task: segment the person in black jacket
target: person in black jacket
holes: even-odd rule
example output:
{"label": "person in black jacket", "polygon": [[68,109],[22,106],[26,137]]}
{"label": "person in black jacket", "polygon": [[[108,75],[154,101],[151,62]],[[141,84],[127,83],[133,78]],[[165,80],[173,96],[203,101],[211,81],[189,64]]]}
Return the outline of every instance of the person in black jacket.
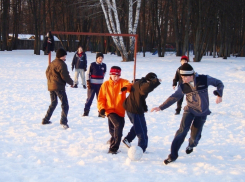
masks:
{"label": "person in black jacket", "polygon": [[47,50],[48,55],[50,52],[50,51],[54,51],[54,45],[55,47],[54,40],[53,36],[51,32],[50,30],[45,37],[45,39],[43,43],[43,51]]}
{"label": "person in black jacket", "polygon": [[157,78],[157,74],[149,72],[145,77],[143,77],[134,83],[132,87],[129,95],[126,99],[123,104],[123,106],[125,109],[129,118],[133,125],[128,134],[123,140],[123,142],[129,149],[132,141],[137,135],[138,139],[138,144],[142,149],[144,153],[146,149],[148,144],[147,128],[144,113],[148,111],[148,108],[146,104],[146,99],[149,93],[153,91],[158,85],[160,85],[161,80]]}
{"label": "person in black jacket", "polygon": [[87,58],[86,54],[83,50],[82,46],[79,45],[77,51],[74,56],[72,62],[72,72],[75,67],[75,72],[74,85],[71,87],[75,88],[78,88],[78,80],[79,74],[80,74],[82,81],[83,88],[86,89],[85,74],[85,73],[87,69]]}
{"label": "person in black jacket", "polygon": [[[178,86],[183,83],[183,81],[180,74],[180,68],[184,63],[188,63],[189,59],[188,57],[184,55],[184,56],[181,57],[180,61],[181,65],[177,70],[175,76],[173,80],[173,87],[174,91],[177,85],[177,81],[178,82]],[[177,102],[177,106],[175,115],[181,114],[180,113],[183,100],[184,97],[183,97]]]}

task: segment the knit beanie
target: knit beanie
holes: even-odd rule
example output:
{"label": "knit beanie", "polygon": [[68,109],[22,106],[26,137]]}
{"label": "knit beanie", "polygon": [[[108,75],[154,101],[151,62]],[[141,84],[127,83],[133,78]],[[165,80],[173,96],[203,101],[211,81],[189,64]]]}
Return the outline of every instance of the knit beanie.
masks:
{"label": "knit beanie", "polygon": [[158,77],[157,76],[155,73],[149,72],[151,73],[148,73],[145,77],[145,79],[149,81]]}
{"label": "knit beanie", "polygon": [[184,55],[184,56],[181,57],[180,61],[183,59],[187,61],[188,62],[189,62],[189,58],[188,57]]}
{"label": "knit beanie", "polygon": [[191,65],[187,63],[184,63],[180,68],[180,75],[183,76],[189,76],[194,75],[194,71]]}
{"label": "knit beanie", "polygon": [[60,58],[68,54],[67,53],[63,48],[61,48],[57,50],[56,55],[57,58]]}
{"label": "knit beanie", "polygon": [[96,60],[99,56],[100,57],[104,58],[103,53],[100,53],[100,52],[96,54]]}
{"label": "knit beanie", "polygon": [[110,75],[116,75],[121,76],[121,68],[117,66],[112,66],[110,70]]}

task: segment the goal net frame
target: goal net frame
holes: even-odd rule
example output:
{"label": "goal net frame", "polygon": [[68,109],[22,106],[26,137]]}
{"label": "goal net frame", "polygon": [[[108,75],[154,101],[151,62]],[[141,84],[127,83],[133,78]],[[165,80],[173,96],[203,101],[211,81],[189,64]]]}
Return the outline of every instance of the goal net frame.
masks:
{"label": "goal net frame", "polygon": [[[83,35],[100,36],[115,36],[119,37],[117,36],[128,37],[133,37],[135,38],[134,59],[134,66],[133,77],[133,81],[135,82],[136,66],[137,49],[138,38],[138,34],[118,34],[102,33],[97,33],[81,32],[69,32],[55,31],[51,31],[51,32],[54,36],[55,34],[58,35],[62,34],[65,35]],[[51,50],[48,57],[49,65],[51,62]]]}

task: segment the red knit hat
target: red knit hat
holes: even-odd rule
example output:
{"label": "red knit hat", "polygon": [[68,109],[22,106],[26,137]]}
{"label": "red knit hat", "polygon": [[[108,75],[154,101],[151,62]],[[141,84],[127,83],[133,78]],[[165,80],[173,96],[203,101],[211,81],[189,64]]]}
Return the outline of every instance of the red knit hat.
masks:
{"label": "red knit hat", "polygon": [[116,75],[121,76],[121,68],[117,66],[112,66],[110,70],[110,75]]}
{"label": "red knit hat", "polygon": [[183,55],[180,60],[181,61],[183,59],[187,61],[188,62],[189,62],[189,58],[187,56]]}

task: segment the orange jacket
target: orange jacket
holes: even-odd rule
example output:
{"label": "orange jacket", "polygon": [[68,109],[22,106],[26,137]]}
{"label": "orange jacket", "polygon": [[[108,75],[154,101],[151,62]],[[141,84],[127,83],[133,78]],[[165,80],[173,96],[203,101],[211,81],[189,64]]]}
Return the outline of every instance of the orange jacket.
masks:
{"label": "orange jacket", "polygon": [[[126,116],[125,115],[125,110],[123,107],[123,103],[126,98],[126,92],[130,92],[132,84],[127,80],[121,78],[115,83],[110,79],[104,82],[101,86],[98,97],[97,105],[99,112],[101,109],[105,109],[106,113],[105,111],[106,115],[107,115],[111,113],[115,113],[122,117]],[[127,91],[125,91],[121,92],[121,88],[123,87],[127,87]]]}

